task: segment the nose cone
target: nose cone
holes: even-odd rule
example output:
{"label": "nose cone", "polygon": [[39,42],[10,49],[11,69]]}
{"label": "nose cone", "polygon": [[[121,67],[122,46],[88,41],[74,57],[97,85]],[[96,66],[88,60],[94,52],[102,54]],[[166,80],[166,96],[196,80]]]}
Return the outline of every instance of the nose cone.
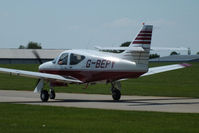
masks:
{"label": "nose cone", "polygon": [[45,63],[44,63],[39,66],[39,71],[47,70],[51,68],[52,66],[52,62],[50,61]]}
{"label": "nose cone", "polygon": [[45,63],[44,63],[40,65],[39,66],[39,71],[42,71],[45,67],[44,68],[45,64],[44,66]]}

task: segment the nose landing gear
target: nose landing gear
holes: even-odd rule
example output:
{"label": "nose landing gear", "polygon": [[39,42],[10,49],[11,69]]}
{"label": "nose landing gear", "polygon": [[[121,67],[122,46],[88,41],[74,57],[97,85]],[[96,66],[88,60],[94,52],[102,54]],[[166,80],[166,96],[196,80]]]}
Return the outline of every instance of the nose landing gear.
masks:
{"label": "nose landing gear", "polygon": [[52,87],[49,92],[49,94],[47,90],[42,90],[40,94],[41,101],[43,102],[47,102],[49,98],[51,99],[55,99],[55,95],[56,97],[54,89]]}
{"label": "nose landing gear", "polygon": [[40,99],[41,97],[42,102],[47,102],[49,98],[49,95],[47,90],[42,90],[40,94]]}
{"label": "nose landing gear", "polygon": [[54,89],[52,88],[51,88],[49,93],[50,99],[55,99],[55,95],[56,97]]}

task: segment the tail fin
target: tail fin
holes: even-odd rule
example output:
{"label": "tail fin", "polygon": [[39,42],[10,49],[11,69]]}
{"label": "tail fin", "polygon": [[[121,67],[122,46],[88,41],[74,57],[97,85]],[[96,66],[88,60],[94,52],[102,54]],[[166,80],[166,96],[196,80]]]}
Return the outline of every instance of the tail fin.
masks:
{"label": "tail fin", "polygon": [[152,33],[153,27],[152,25],[143,25],[143,26],[141,30],[137,36],[136,36],[135,40],[131,42],[132,43],[128,46],[131,47],[141,47],[145,50],[143,51],[130,51],[126,50],[123,54],[123,58],[124,58],[131,61],[136,62],[136,64],[143,64],[148,66],[149,55],[150,51],[152,37]]}
{"label": "tail fin", "polygon": [[130,46],[134,46],[133,47],[137,46],[145,48],[150,48],[152,36],[152,32],[153,26],[151,25],[143,25],[142,29],[141,30],[138,35],[137,35],[135,39],[131,44]]}

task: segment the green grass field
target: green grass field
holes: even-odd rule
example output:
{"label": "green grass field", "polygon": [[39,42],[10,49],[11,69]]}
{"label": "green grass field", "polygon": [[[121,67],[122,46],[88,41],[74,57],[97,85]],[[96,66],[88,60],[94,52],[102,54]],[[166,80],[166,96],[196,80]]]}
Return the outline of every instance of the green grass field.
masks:
{"label": "green grass field", "polygon": [[[194,97],[199,97],[199,63],[192,63],[191,62],[192,66],[184,69],[181,69],[163,73],[153,75],[139,78],[137,79],[132,79],[125,81],[122,82],[122,94],[129,95],[141,95],[164,96],[171,96]],[[36,83],[36,79],[26,78],[27,77],[12,76],[5,74],[0,74],[0,89],[9,90],[33,90],[35,87]],[[85,87],[83,86],[85,85],[69,85],[69,87],[57,87],[55,88],[56,92],[82,93],[93,93],[106,94],[110,94],[110,84],[107,85],[103,84],[98,84],[96,85],[92,85],[90,86],[86,89],[81,89]],[[19,69],[35,71],[37,71],[38,67],[38,65],[20,65],[22,64],[14,65],[2,65],[1,63],[0,67],[3,67]],[[150,66],[159,66],[168,64],[172,64],[170,63],[151,63]],[[48,88],[47,84],[46,87]]]}
{"label": "green grass field", "polygon": [[[93,132],[97,133],[99,132],[108,133],[112,132],[117,133],[168,133],[178,132],[183,133],[199,133],[199,114],[183,113],[166,113],[158,112],[126,111],[91,109],[72,108],[60,107],[28,105],[11,104],[5,103],[0,103],[0,133],[29,133],[33,132],[40,133],[40,132],[44,133],[51,132],[56,133],[61,133],[65,132],[74,133],[78,132],[85,133]],[[193,63],[192,67],[145,77],[142,77],[138,79],[132,79],[122,82],[123,89],[121,94],[132,95],[142,95],[165,96],[176,96],[199,97],[199,63]],[[12,76],[5,74],[0,74],[0,89],[9,90],[29,90],[33,91],[36,83],[36,79],[33,79],[24,77]],[[90,86],[88,89],[84,90],[82,85],[69,85],[69,87],[57,87],[55,88],[57,92],[86,93],[92,93],[109,94],[109,85],[98,84]],[[37,71],[38,65],[0,65],[0,67],[4,67],[34,71]],[[165,63],[153,63],[149,66],[154,66],[165,65]]]}
{"label": "green grass field", "polygon": [[70,133],[78,133],[76,132],[85,133],[112,133],[110,132],[119,133],[179,133],[199,133],[199,114],[173,113],[146,112],[130,111],[103,110],[95,109],[66,108],[62,107],[41,106],[31,105],[26,105],[8,104],[0,103],[0,132],[3,133],[59,133],[67,132]]}

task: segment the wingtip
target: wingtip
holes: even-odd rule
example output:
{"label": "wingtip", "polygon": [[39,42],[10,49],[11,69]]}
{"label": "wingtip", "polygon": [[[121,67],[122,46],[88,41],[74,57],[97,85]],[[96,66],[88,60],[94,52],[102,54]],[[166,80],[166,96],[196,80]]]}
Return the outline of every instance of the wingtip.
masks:
{"label": "wingtip", "polygon": [[183,64],[179,64],[184,67],[189,67],[193,65],[186,63],[181,63]]}

